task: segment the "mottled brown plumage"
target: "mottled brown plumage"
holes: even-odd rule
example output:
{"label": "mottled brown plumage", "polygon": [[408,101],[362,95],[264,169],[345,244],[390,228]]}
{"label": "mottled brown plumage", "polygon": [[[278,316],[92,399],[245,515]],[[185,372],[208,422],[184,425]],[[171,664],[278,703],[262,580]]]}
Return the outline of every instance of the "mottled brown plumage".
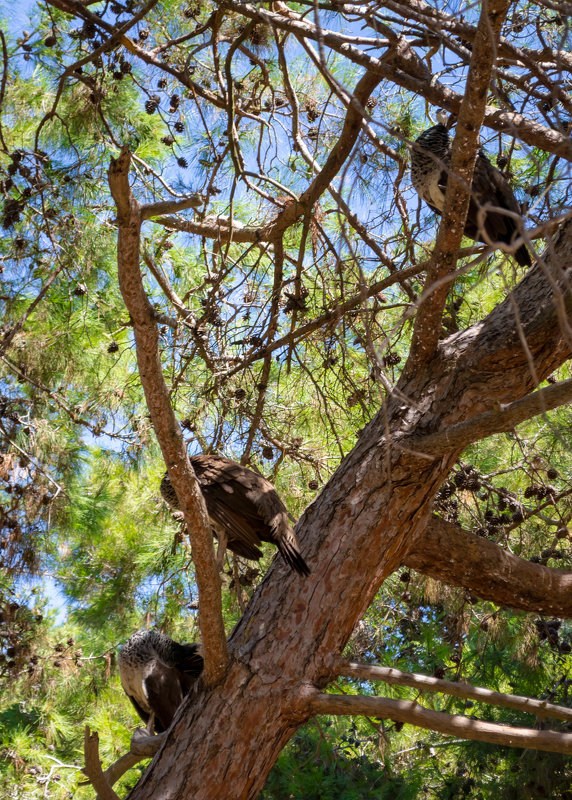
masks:
{"label": "mottled brown plumage", "polygon": [[119,652],[119,669],[122,686],[137,712],[148,727],[149,731],[159,733],[168,729],[179,705],[201,674],[203,667],[203,659],[199,652],[200,646],[196,644],[180,644],[167,636],[154,630],[141,630],[134,634]]}
{"label": "mottled brown plumage", "polygon": [[[271,483],[259,474],[223,456],[207,454],[190,456],[190,461],[197,476],[213,529],[218,538],[226,537],[228,549],[247,559],[259,560],[263,554],[259,547],[262,542],[268,542],[277,546],[290,567],[302,575],[308,575],[310,571],[301,555],[299,544],[289,521],[287,510]],[[179,502],[167,472],[161,482],[161,495],[172,508],[179,509]]]}
{"label": "mottled brown plumage", "polygon": [[[490,241],[511,244],[520,236],[517,221],[502,209],[521,216],[521,209],[507,180],[490,162],[481,151],[477,156],[471,190],[471,195],[464,234],[477,241],[486,241],[483,230]],[[411,171],[412,183],[417,192],[433,210],[440,215],[443,211],[451,154],[451,147],[447,127],[443,124],[446,113],[438,112],[439,124],[424,131],[417,139],[413,147]],[[525,245],[521,245],[514,253],[514,257],[521,266],[531,266],[531,257]],[[483,215],[479,226],[479,213]]]}

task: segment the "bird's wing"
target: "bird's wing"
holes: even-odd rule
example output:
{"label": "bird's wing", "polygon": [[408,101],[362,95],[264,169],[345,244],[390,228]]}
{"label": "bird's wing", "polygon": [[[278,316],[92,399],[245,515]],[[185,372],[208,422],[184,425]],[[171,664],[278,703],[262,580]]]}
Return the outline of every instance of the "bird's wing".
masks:
{"label": "bird's wing", "polygon": [[[446,192],[448,175],[447,170],[442,169],[437,180],[437,188],[435,192],[435,197],[432,197],[430,188],[426,187],[422,195],[423,199],[433,212],[440,216],[442,215],[442,208],[439,208],[436,204],[437,198],[443,207],[444,201],[444,196]],[[439,197],[439,192],[441,193],[442,197]]]}
{"label": "bird's wing", "polygon": [[220,499],[222,504],[228,506],[239,514],[248,524],[254,528],[261,539],[265,541],[265,534],[271,534],[277,516],[283,514],[287,516],[286,508],[280,499],[273,485],[263,476],[237,463],[220,457],[217,479],[224,492]]}
{"label": "bird's wing", "polygon": [[260,534],[260,518],[256,508],[245,489],[243,473],[251,471],[221,456],[203,454],[190,458],[198,478],[210,518],[217,525],[225,529],[229,538],[228,547],[238,554],[250,559],[259,559],[262,554],[259,548],[261,541]]}
{"label": "bird's wing", "polygon": [[300,553],[300,547],[293,529],[289,522],[287,509],[277,493],[274,487],[267,479],[253,471],[235,464],[239,469],[235,470],[236,480],[241,486],[248,501],[255,509],[258,527],[258,534],[263,541],[270,541],[277,545],[288,564],[299,574],[308,575],[310,571]]}
{"label": "bird's wing", "polygon": [[[507,209],[520,215],[521,213],[521,208],[513,192],[511,185],[499,170],[494,167],[483,153],[479,153],[476,165],[476,171],[478,177],[484,176],[489,193],[493,195],[498,206]],[[482,187],[477,186],[477,193]]]}
{"label": "bird's wing", "polygon": [[155,715],[155,731],[158,733],[168,729],[176,711],[184,696],[180,680],[179,671],[175,668],[167,667],[157,660],[145,678],[143,684],[150,708]]}
{"label": "bird's wing", "polygon": [[[491,164],[484,154],[480,153],[476,162],[472,187],[472,193],[465,232],[470,236],[485,241],[479,229],[479,209],[488,205],[513,212],[520,215],[521,209],[508,182],[500,172]],[[488,210],[484,218],[484,228],[489,238],[493,241],[499,241],[510,243],[516,230],[515,220],[510,216],[499,211]]]}
{"label": "bird's wing", "polygon": [[300,554],[299,546],[289,522],[287,510],[273,486],[266,478],[239,464],[223,457],[202,455],[190,459],[197,473],[210,517],[227,531],[229,549],[248,558],[260,559],[261,553],[258,547],[263,540],[277,545],[290,566],[301,574],[308,574],[309,570]]}
{"label": "bird's wing", "polygon": [[[483,153],[479,153],[475,166],[471,196],[465,229],[465,234],[476,240],[487,241],[483,233],[483,227],[489,242],[503,242],[510,245],[519,237],[520,220],[507,213],[503,213],[502,208],[521,217],[522,210],[509,182],[498,169],[494,167]],[[532,262],[527,247],[523,244],[514,252],[514,257],[521,266],[530,266]]]}

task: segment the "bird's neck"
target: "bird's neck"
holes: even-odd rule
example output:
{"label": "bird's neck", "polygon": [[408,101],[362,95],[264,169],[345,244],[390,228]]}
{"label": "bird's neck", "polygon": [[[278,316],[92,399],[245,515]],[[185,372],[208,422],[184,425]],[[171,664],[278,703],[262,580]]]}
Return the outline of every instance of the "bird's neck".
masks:
{"label": "bird's neck", "polygon": [[443,124],[439,123],[438,125],[432,127],[425,131],[418,137],[417,142],[421,147],[428,150],[436,156],[442,158],[447,155],[449,147],[449,137],[447,129]]}

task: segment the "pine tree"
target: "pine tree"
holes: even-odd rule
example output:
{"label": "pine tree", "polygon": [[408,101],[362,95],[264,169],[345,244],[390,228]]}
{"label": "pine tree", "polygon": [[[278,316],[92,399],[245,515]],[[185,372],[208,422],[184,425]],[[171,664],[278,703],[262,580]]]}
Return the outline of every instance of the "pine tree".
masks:
{"label": "pine tree", "polygon": [[[333,6],[192,3],[87,5],[61,0],[32,7],[25,31],[3,23],[0,102],[0,177],[2,192],[0,390],[0,736],[0,798],[93,797],[94,787],[82,785],[84,725],[98,731],[104,768],[126,752],[136,720],[117,678],[117,648],[139,627],[154,626],[180,641],[203,641],[206,671],[149,772],[139,763],[113,787],[121,797],[155,798],[167,774],[170,794],[179,797],[508,798],[569,797],[570,718],[545,719],[513,749],[494,724],[529,730],[536,724],[519,706],[488,706],[465,690],[468,683],[569,708],[570,626],[570,293],[567,271],[572,233],[567,219],[570,106],[563,75],[570,34],[564,7],[497,1],[449,15],[441,5]],[[298,578],[266,545],[261,562],[249,562],[227,551],[219,580],[207,516],[185,453],[218,452],[268,476],[298,523],[296,531],[311,576]],[[504,250],[461,240],[473,167],[479,146],[511,182],[525,214],[525,242],[537,261],[525,270]],[[447,191],[442,220],[417,202],[408,171],[411,146],[441,105],[457,118]],[[186,520],[171,515],[158,490],[168,468]],[[401,673],[416,673],[453,683],[438,694]],[[450,738],[418,708],[442,712]],[[59,590],[62,615],[50,610],[49,593]],[[400,671],[380,681],[373,665]],[[471,742],[462,714],[482,737]]]}

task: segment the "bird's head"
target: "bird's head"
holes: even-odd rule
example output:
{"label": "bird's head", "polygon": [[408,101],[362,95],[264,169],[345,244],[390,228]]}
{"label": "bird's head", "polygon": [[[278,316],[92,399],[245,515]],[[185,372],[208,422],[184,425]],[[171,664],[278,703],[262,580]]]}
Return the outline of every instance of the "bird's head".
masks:
{"label": "bird's head", "polygon": [[448,129],[450,128],[453,120],[452,115],[444,109],[439,109],[436,113],[436,117],[438,124],[442,125]]}

